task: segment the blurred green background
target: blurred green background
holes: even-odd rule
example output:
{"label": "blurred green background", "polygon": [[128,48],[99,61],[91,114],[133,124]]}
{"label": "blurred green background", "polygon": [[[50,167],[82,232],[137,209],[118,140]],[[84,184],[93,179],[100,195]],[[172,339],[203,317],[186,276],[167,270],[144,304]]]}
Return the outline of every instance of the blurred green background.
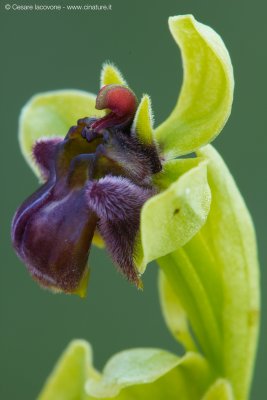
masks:
{"label": "blurred green background", "polygon": [[[145,288],[143,292],[138,291],[119,276],[104,251],[93,249],[90,259],[92,270],[88,296],[84,301],[75,296],[55,295],[40,289],[30,278],[25,268],[12,251],[10,240],[10,222],[16,208],[39,184],[21,156],[17,139],[18,116],[21,108],[33,94],[53,89],[76,88],[97,92],[99,88],[99,71],[104,60],[111,60],[119,67],[138,96],[145,92],[151,95],[157,125],[167,116],[176,100],[182,78],[181,61],[179,51],[168,31],[167,18],[171,15],[191,13],[199,20],[215,29],[223,38],[230,52],[235,70],[236,88],[232,115],[223,132],[215,142],[231,170],[254,218],[258,236],[262,273],[262,290],[263,310],[266,305],[266,213],[266,130],[267,122],[266,99],[266,79],[267,61],[266,50],[267,28],[266,20],[267,4],[264,0],[234,0],[185,0],[145,1],[107,0],[105,4],[112,4],[112,12],[24,12],[6,11],[2,1],[0,6],[1,24],[1,86],[2,90],[1,111],[1,159],[1,309],[1,399],[16,400],[30,400],[35,398],[49,372],[68,342],[74,338],[86,338],[93,345],[96,365],[99,369],[113,353],[123,349],[138,346],[160,347],[176,352],[178,347],[165,327],[160,311],[157,290],[157,266],[150,264],[144,277]],[[267,390],[266,367],[266,332],[267,328],[266,311],[263,311],[260,344],[251,399],[256,400],[265,399]],[[104,4],[105,0],[56,1],[42,0],[41,4]],[[16,4],[30,4],[34,3],[17,0]]]}

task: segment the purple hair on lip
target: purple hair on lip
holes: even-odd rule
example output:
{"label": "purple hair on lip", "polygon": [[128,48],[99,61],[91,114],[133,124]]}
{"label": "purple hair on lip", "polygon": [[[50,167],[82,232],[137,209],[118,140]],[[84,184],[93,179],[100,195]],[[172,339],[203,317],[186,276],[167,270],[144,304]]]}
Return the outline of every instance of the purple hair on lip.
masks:
{"label": "purple hair on lip", "polygon": [[98,228],[105,242],[113,260],[123,274],[130,280],[134,282],[139,286],[140,280],[134,264],[134,245],[140,222],[140,214],[142,206],[149,198],[155,194],[155,190],[151,188],[147,188],[139,186],[133,183],[127,178],[110,176],[106,176],[98,181],[92,181],[88,182],[86,191],[88,206],[99,216]]}

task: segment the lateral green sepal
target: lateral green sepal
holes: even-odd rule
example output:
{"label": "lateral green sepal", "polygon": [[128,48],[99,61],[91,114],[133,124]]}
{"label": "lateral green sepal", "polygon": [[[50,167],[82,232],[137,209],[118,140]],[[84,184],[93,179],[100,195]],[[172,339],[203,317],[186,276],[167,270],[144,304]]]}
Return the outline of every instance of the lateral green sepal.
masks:
{"label": "lateral green sepal", "polygon": [[[136,263],[140,272],[143,273],[148,262],[156,259],[170,253],[190,240],[199,230],[205,222],[209,211],[210,203],[211,199],[209,186],[207,180],[207,164],[203,161],[180,176],[179,172],[185,168],[185,160],[176,160],[175,165],[177,179],[169,185],[167,189],[156,195],[146,202],[141,212],[140,233],[140,239],[137,243],[136,250]],[[167,169],[162,172],[166,179],[173,180],[173,173],[167,165]],[[190,160],[188,166],[193,164]],[[196,159],[195,163],[199,162]],[[162,181],[160,177],[157,178]]]}

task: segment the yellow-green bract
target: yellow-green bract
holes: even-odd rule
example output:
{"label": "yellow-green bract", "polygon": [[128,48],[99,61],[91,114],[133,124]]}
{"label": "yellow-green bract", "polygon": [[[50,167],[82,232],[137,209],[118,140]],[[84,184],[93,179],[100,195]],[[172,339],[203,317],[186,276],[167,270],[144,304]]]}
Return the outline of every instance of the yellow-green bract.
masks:
{"label": "yellow-green bract", "polygon": [[[157,259],[160,267],[159,287],[162,309],[167,325],[175,338],[182,343],[186,351],[184,356],[180,357],[158,349],[138,349],[121,352],[110,359],[101,375],[93,368],[90,346],[82,341],[73,341],[63,355],[39,396],[39,400],[63,400],[109,398],[124,400],[136,398],[149,399],[224,400],[244,400],[248,398],[256,350],[259,314],[259,297],[257,252],[253,224],[245,204],[230,173],[219,154],[209,143],[217,136],[226,122],[231,110],[234,82],[230,58],[222,40],[212,29],[198,22],[190,15],[169,18],[170,30],[182,53],[184,72],[184,80],[178,101],[169,117],[154,130],[150,97],[143,95],[132,127],[144,144],[155,140],[165,160],[163,170],[154,176],[154,183],[161,192],[145,203],[141,215],[140,233],[136,245],[136,261],[139,272],[143,273],[148,262]],[[20,122],[20,141],[23,153],[35,171],[30,155],[32,145],[39,136],[64,135],[77,119],[85,115],[104,115],[94,110],[95,96],[80,91],[60,91],[37,95],[24,107]],[[119,71],[109,63],[102,69],[101,86],[108,84],[126,84]],[[178,159],[174,158],[194,152],[196,158]],[[189,326],[194,333],[192,337]]]}

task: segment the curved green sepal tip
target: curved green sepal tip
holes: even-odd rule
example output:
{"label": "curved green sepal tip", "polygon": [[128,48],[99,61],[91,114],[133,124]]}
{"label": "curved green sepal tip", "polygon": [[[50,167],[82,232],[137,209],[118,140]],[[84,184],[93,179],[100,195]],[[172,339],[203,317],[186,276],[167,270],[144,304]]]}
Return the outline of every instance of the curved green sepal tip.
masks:
{"label": "curved green sepal tip", "polygon": [[225,379],[220,378],[222,379],[219,379],[212,385],[204,396],[202,400],[235,400],[230,382]]}
{"label": "curved green sepal tip", "polygon": [[223,160],[213,146],[209,145],[196,152],[199,156],[204,157],[208,162],[208,179],[212,194],[212,202],[210,212],[206,223],[202,230],[202,234],[206,237],[214,257],[220,270],[223,301],[220,311],[222,317],[223,346],[221,350],[221,355],[225,369],[224,374],[231,382],[236,399],[247,399],[251,381],[257,344],[259,323],[259,271],[256,241],[253,223],[245,203],[230,173]]}
{"label": "curved green sepal tip", "polygon": [[119,70],[114,64],[107,62],[108,63],[104,63],[104,64],[101,71],[100,80],[100,88],[107,85],[114,84],[122,85],[124,86],[128,86],[126,81]]}
{"label": "curved green sepal tip", "polygon": [[218,135],[229,117],[233,98],[234,81],[231,61],[227,50],[220,36],[209,27],[197,22],[192,15],[170,17],[169,22],[170,30],[176,42],[180,47],[183,61],[184,77],[182,88],[177,104],[169,116],[155,131],[156,138],[166,157],[169,158],[189,153],[208,143]]}
{"label": "curved green sepal tip", "polygon": [[20,116],[19,127],[19,140],[22,152],[26,160],[37,176],[40,176],[32,157],[32,147],[35,141],[43,137],[65,136],[71,126],[76,125],[77,119],[88,116],[102,116],[103,112],[95,109],[95,96],[86,92],[75,90],[62,90],[38,94],[30,99],[28,103],[23,108]]}
{"label": "curved green sepal tip", "polygon": [[190,331],[188,319],[185,311],[181,304],[180,300],[172,288],[165,275],[162,270],[159,270],[159,288],[160,302],[163,315],[167,326],[172,334],[176,340],[182,344],[187,351],[197,351],[196,345]]}
{"label": "curved green sepal tip", "polygon": [[[136,263],[140,273],[143,273],[147,263],[153,260],[163,256],[175,250],[190,240],[199,230],[205,222],[209,211],[211,198],[209,186],[207,180],[207,167],[206,162],[202,162],[197,166],[192,168],[181,176],[166,189],[146,202],[141,212],[140,233],[140,239],[137,243],[137,252]],[[182,168],[184,168],[184,160],[175,160],[176,169],[179,169],[179,161],[181,161]],[[164,177],[168,176],[168,172],[163,170]]]}
{"label": "curved green sepal tip", "polygon": [[143,95],[143,96],[137,109],[131,130],[134,132],[141,142],[148,145],[153,143],[153,116],[150,97],[147,95]]}

